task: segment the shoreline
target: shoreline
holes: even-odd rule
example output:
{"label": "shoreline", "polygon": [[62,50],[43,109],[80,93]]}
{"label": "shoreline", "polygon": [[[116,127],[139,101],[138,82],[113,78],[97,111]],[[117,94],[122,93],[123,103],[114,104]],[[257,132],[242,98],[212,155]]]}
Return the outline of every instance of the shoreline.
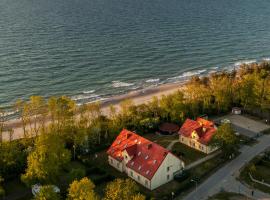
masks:
{"label": "shoreline", "polygon": [[[109,113],[109,109],[110,105],[116,106],[115,107],[118,111],[120,102],[124,101],[124,100],[128,99],[132,100],[135,105],[146,103],[151,101],[154,96],[155,98],[155,96],[159,98],[165,95],[171,94],[177,91],[182,88],[185,82],[180,82],[176,83],[168,83],[149,88],[139,90],[126,93],[127,94],[117,95],[113,96],[107,99],[103,102],[101,102],[101,110],[103,115],[108,115]],[[20,119],[14,119],[7,121],[5,124],[6,128],[13,129],[12,141],[13,140],[19,139],[23,137],[23,131]],[[9,139],[9,133],[6,131],[4,131],[2,136],[4,141],[10,140]],[[50,123],[50,122],[49,118],[47,123],[46,121],[46,124]]]}

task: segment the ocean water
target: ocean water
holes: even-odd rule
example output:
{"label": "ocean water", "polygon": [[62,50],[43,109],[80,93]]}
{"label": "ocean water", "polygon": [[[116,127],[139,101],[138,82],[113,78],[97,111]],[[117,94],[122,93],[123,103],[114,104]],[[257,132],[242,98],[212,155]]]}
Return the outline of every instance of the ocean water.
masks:
{"label": "ocean water", "polygon": [[107,98],[113,95],[170,82],[182,81],[193,75],[200,75],[222,69],[232,69],[243,63],[250,63],[270,58],[270,0],[120,0],[0,0],[0,106],[4,107],[13,103],[19,98],[26,99],[32,95],[41,95],[47,97],[54,95],[68,95],[78,102],[78,104]]}

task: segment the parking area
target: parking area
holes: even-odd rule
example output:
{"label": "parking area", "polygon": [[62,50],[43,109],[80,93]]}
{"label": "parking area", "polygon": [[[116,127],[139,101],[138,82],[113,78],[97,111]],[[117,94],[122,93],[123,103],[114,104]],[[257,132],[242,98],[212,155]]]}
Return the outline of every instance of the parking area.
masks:
{"label": "parking area", "polygon": [[231,114],[229,115],[228,115],[215,119],[216,122],[219,122],[223,119],[229,119],[232,124],[234,129],[241,134],[251,138],[257,137],[259,133],[260,134],[263,131],[270,128],[270,126],[260,121],[255,120],[242,115],[235,115]]}

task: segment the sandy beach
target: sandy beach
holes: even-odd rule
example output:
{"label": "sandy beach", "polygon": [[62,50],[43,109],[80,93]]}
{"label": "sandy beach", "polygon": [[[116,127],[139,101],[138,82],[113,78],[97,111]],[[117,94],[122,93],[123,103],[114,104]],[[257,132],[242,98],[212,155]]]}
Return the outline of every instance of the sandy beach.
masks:
{"label": "sandy beach", "polygon": [[[118,110],[120,102],[127,99],[131,99],[134,103],[136,105],[137,105],[151,101],[154,96],[158,97],[159,99],[162,95],[166,95],[171,94],[175,92],[180,89],[183,85],[183,83],[167,83],[169,84],[165,84],[154,87],[136,91],[133,91],[126,94],[115,96],[112,97],[101,103],[101,107],[103,115],[108,115],[109,111],[109,105],[114,105]],[[13,131],[12,139],[14,140],[19,139],[23,137],[23,131],[22,127],[21,122],[19,119],[15,119],[7,122],[6,125],[7,128],[12,128],[14,132]],[[9,133],[4,131],[3,136],[3,140],[9,140]],[[48,120],[47,125],[51,122]]]}

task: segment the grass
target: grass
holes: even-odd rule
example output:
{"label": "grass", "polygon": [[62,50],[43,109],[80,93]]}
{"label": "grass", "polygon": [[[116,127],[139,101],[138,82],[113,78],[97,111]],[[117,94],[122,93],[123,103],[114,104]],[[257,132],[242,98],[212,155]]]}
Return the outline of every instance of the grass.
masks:
{"label": "grass", "polygon": [[230,192],[221,192],[217,194],[216,194],[211,197],[210,196],[208,200],[237,200],[235,199],[240,200],[247,200],[249,199],[245,196],[244,195]]}
{"label": "grass", "polygon": [[6,194],[7,195],[5,195],[7,199],[11,199],[26,200],[26,199],[28,200],[32,198],[31,189],[27,188],[20,180],[19,178],[13,180],[6,182],[5,181],[4,187]]}
{"label": "grass", "polygon": [[[270,188],[261,184],[253,182],[250,178],[249,174],[250,172],[250,166],[254,164],[256,169],[256,170],[251,173],[253,177],[254,178],[260,181],[264,180],[265,182],[270,184],[270,171],[269,169],[270,161],[263,162],[263,157],[259,156],[255,158],[249,163],[249,164],[245,166],[245,168],[241,171],[240,176],[240,180],[245,182],[252,187],[262,191],[266,193],[270,193]],[[269,164],[265,163],[268,162]]]}
{"label": "grass", "polygon": [[181,143],[175,143],[172,149],[172,153],[173,153],[181,158],[185,163],[187,165],[193,162],[206,156],[207,155],[203,153],[192,148],[188,147],[188,146]]}
{"label": "grass", "polygon": [[238,137],[240,144],[251,146],[252,146],[258,143],[258,141],[256,139],[247,137],[247,136],[240,134]]}
{"label": "grass", "polygon": [[261,132],[264,134],[270,134],[270,127],[269,129],[267,129]]}
{"label": "grass", "polygon": [[173,141],[179,139],[179,136],[177,135],[163,135],[151,134],[147,134],[142,137],[144,137],[149,140],[158,144],[164,147],[164,148],[168,148],[166,147]]}

